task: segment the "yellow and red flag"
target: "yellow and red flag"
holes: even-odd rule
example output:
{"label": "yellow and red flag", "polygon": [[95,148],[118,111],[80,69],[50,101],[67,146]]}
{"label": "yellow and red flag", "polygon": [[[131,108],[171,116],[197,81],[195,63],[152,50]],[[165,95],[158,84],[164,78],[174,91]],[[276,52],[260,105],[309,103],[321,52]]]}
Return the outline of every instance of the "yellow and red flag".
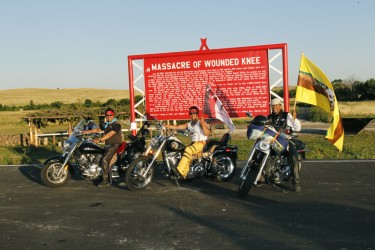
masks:
{"label": "yellow and red flag", "polygon": [[298,82],[296,90],[296,101],[307,103],[319,107],[330,114],[332,118],[331,124],[327,131],[325,138],[328,140],[342,152],[344,137],[344,131],[337,101],[332,84],[323,72],[313,63],[302,54],[298,79]]}

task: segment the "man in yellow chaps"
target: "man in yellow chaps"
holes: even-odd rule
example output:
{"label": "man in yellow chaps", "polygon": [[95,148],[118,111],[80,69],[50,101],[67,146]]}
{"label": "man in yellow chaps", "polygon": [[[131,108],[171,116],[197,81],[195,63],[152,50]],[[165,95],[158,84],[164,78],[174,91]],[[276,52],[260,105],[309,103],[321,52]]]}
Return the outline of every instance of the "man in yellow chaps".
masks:
{"label": "man in yellow chaps", "polygon": [[166,128],[173,129],[180,129],[178,130],[188,129],[190,135],[193,143],[186,147],[181,160],[177,168],[178,171],[183,178],[186,178],[187,174],[188,174],[191,161],[193,155],[199,152],[203,151],[203,147],[206,145],[207,138],[210,133],[210,129],[208,124],[204,121],[203,114],[199,118],[199,109],[195,106],[189,107],[189,114],[191,121],[183,124],[177,125],[165,125]]}

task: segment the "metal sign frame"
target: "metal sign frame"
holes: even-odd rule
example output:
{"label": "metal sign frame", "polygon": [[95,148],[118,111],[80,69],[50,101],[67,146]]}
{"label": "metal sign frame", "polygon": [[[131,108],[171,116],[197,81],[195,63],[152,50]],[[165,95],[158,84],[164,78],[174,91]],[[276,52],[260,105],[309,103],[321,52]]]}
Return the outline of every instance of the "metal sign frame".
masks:
{"label": "metal sign frame", "polygon": [[[252,46],[210,50],[206,43],[206,39],[201,39],[202,44],[199,51],[194,51],[176,52],[152,54],[130,55],[128,57],[129,89],[130,103],[130,120],[132,124],[131,129],[136,129],[136,122],[146,121],[148,117],[137,109],[138,106],[147,102],[147,98],[145,94],[145,89],[144,70],[143,63],[145,59],[182,56],[192,56],[197,55],[217,53],[221,51],[226,51],[235,52],[246,51],[267,50],[274,53],[273,55],[269,54],[268,64],[269,68],[269,81],[270,99],[273,97],[279,98],[284,100],[284,110],[289,112],[289,101],[288,78],[288,66],[287,43]],[[282,97],[277,95],[272,89],[279,85],[282,84],[284,92],[284,96]],[[135,95],[136,91],[141,94],[142,98],[135,104]]]}

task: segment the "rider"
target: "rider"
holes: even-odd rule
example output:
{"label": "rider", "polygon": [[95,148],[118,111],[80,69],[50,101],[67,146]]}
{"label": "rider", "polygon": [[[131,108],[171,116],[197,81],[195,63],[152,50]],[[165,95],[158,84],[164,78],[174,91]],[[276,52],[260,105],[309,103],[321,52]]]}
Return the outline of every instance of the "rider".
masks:
{"label": "rider", "polygon": [[189,171],[189,167],[192,159],[192,155],[202,151],[206,143],[207,139],[210,134],[210,130],[209,126],[205,121],[202,114],[199,118],[199,109],[195,106],[191,106],[189,109],[189,114],[191,121],[183,124],[177,125],[165,125],[166,128],[173,129],[177,129],[181,130],[188,129],[190,135],[193,143],[186,147],[181,160],[178,165],[177,169],[178,173],[181,177],[185,179]]}
{"label": "rider", "polygon": [[117,123],[117,119],[114,117],[115,113],[113,109],[107,108],[105,111],[105,118],[106,122],[102,128],[96,128],[89,130],[82,131],[82,134],[86,134],[97,133],[104,131],[104,135],[99,139],[95,139],[93,143],[105,142],[105,151],[102,158],[101,157],[100,166],[103,172],[103,177],[102,181],[98,185],[98,187],[105,187],[110,186],[109,181],[109,172],[110,162],[116,152],[118,148],[122,142],[122,133],[121,124]]}
{"label": "rider", "polygon": [[[300,121],[296,118],[296,111],[294,110],[292,115],[288,112],[284,112],[282,108],[283,103],[279,98],[274,98],[271,101],[272,114],[268,115],[268,119],[271,125],[278,131],[281,129],[286,133],[290,133],[294,131],[299,132],[301,129],[301,125]],[[296,149],[295,145],[292,141],[288,140],[289,142],[289,146],[288,163],[292,166],[293,170],[292,181],[295,191],[300,192],[301,188],[300,173],[298,165],[298,153]]]}

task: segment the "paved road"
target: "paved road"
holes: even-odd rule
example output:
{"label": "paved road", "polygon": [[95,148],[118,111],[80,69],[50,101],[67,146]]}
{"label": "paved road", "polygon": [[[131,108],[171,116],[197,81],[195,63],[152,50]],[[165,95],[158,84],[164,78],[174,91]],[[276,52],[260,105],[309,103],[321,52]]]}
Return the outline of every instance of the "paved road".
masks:
{"label": "paved road", "polygon": [[238,174],[231,182],[223,183],[208,179],[182,183],[181,189],[170,181],[158,176],[146,190],[137,192],[128,191],[121,185],[100,189],[87,180],[71,180],[65,187],[54,189],[42,185],[39,176],[40,168],[36,166],[0,166],[0,249],[375,249],[375,194],[374,189],[375,161],[313,162],[306,161],[303,168],[303,192],[280,191],[270,186],[264,186],[252,190],[252,195],[243,200],[237,198]]}

